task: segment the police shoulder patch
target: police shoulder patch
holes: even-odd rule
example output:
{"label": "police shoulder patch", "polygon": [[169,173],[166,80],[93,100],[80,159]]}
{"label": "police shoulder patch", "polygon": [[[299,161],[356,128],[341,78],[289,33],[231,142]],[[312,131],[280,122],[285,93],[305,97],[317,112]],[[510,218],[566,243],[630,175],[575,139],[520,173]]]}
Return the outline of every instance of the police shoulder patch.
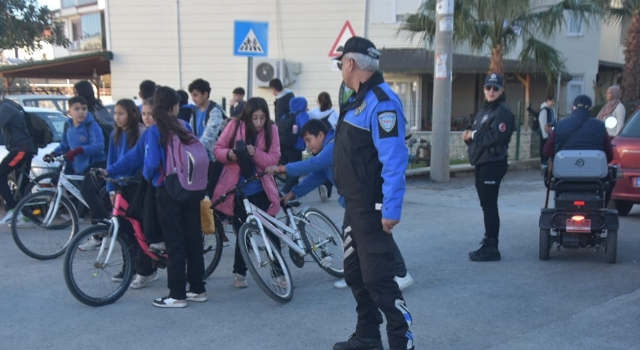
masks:
{"label": "police shoulder patch", "polygon": [[392,110],[390,111],[382,111],[378,113],[378,121],[380,139],[381,138],[398,136],[398,131],[397,112]]}

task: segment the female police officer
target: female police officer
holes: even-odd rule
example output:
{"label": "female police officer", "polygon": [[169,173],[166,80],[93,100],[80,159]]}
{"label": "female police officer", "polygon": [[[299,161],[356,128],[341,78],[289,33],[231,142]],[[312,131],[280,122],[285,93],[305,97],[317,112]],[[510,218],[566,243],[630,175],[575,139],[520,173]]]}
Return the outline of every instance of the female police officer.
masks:
{"label": "female police officer", "polygon": [[469,258],[474,261],[499,261],[501,257],[498,247],[498,240],[500,221],[497,203],[500,184],[507,170],[508,145],[515,126],[515,118],[505,101],[502,75],[493,72],[485,78],[484,92],[486,100],[483,106],[476,116],[472,130],[468,130],[463,133],[463,139],[468,145],[468,152],[470,163],[475,166],[475,184],[484,216],[485,236],[481,243],[480,249],[469,253]]}

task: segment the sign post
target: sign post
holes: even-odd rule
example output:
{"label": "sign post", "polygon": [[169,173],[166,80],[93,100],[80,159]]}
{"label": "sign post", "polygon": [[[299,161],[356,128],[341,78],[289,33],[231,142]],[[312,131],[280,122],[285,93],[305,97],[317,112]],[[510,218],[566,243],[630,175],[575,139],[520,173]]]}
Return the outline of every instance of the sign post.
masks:
{"label": "sign post", "polygon": [[252,98],[253,73],[253,57],[268,57],[268,32],[269,22],[264,22],[234,21],[234,56],[248,57],[247,88],[247,98]]}

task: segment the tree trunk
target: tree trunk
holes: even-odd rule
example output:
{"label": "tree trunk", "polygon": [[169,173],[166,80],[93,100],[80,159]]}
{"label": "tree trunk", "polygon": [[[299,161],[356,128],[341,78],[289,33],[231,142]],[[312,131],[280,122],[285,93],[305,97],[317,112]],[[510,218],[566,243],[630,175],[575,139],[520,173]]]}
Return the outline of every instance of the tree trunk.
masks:
{"label": "tree trunk", "polygon": [[503,60],[504,50],[504,45],[500,44],[492,49],[492,55],[490,63],[489,71],[488,73],[498,73],[504,77],[504,64]]}
{"label": "tree trunk", "polygon": [[626,47],[624,51],[625,61],[625,65],[622,77],[622,101],[636,101],[640,96],[640,13],[636,13],[633,14],[631,23],[625,45]]}

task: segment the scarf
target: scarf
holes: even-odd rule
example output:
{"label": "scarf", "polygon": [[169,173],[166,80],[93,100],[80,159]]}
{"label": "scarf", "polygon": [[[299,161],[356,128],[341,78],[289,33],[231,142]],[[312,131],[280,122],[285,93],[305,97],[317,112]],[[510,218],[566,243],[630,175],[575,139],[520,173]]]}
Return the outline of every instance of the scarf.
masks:
{"label": "scarf", "polygon": [[612,100],[607,102],[605,106],[601,109],[597,116],[597,119],[603,121],[608,117],[611,116],[620,102],[620,92],[619,88],[611,90],[613,99]]}

